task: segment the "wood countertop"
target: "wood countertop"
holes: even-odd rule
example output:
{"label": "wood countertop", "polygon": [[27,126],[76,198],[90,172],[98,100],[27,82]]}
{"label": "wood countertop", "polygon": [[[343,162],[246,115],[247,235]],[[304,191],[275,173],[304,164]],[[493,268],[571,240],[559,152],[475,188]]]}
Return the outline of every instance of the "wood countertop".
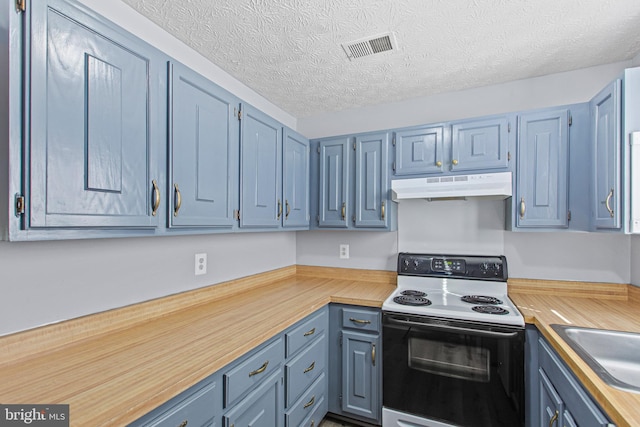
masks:
{"label": "wood countertop", "polygon": [[75,426],[123,426],[135,420],[325,305],[332,302],[378,307],[395,288],[395,273],[390,272],[294,266],[108,312],[89,316],[0,338],[0,403],[52,404],[61,403],[70,405],[70,425]]}
{"label": "wood countertop", "polygon": [[524,316],[526,323],[534,324],[579,379],[587,390],[615,424],[619,427],[640,425],[640,393],[622,391],[605,384],[592,370],[549,325],[556,324],[634,332],[640,333],[640,288],[629,285],[523,280],[509,280],[509,294]]}
{"label": "wood countertop", "polygon": [[[143,303],[6,336],[0,338],[0,403],[69,404],[71,426],[123,426],[137,419],[323,306],[331,302],[378,307],[395,288],[396,274],[391,272],[298,266],[291,266],[269,272]],[[552,329],[550,324],[567,324],[640,333],[640,288],[622,285],[513,279],[509,281],[509,293],[529,323],[538,328],[617,426],[640,426],[640,394],[621,391],[606,385]]]}

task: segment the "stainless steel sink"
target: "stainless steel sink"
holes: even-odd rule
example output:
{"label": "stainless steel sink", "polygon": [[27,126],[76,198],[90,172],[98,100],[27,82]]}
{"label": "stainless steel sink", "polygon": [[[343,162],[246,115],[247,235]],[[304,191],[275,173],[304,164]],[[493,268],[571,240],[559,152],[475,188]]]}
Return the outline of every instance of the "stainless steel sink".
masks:
{"label": "stainless steel sink", "polygon": [[595,329],[555,324],[551,326],[564,340],[594,371],[605,383],[622,390],[640,393],[640,333],[621,332],[617,331]]}

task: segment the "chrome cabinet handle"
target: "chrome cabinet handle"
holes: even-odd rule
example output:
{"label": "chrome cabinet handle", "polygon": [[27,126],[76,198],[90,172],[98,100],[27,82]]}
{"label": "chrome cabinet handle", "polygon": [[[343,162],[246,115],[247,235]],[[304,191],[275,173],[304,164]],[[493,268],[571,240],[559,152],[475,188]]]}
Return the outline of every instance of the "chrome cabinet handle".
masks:
{"label": "chrome cabinet handle", "polygon": [[361,324],[370,324],[371,322],[370,320],[366,320],[358,319],[352,317],[348,319],[354,323]]}
{"label": "chrome cabinet handle", "polygon": [[304,333],[303,336],[306,337],[314,334],[316,330],[316,328],[313,328],[307,332]]}
{"label": "chrome cabinet handle", "polygon": [[610,204],[611,198],[612,198],[614,193],[614,189],[612,188],[611,188],[609,193],[608,194],[604,203],[605,203],[605,206],[609,213],[612,219],[614,216],[614,212],[611,208]]}
{"label": "chrome cabinet handle", "polygon": [[278,199],[277,204],[278,204],[278,208],[277,219],[279,220],[281,218],[282,214],[282,204],[280,199]]}
{"label": "chrome cabinet handle", "polygon": [[177,217],[179,211],[181,207],[182,200],[180,191],[177,183],[174,183],[175,202],[174,211],[174,217]]}
{"label": "chrome cabinet handle", "polygon": [[152,180],[153,190],[154,197],[152,207],[152,216],[156,216],[158,210],[160,205],[161,200],[160,196],[160,192],[156,179]]}
{"label": "chrome cabinet handle", "polygon": [[555,422],[557,421],[559,414],[558,410],[556,410],[555,413],[550,420],[549,425],[549,427],[552,427]]}
{"label": "chrome cabinet handle", "polygon": [[315,368],[315,360],[311,365],[304,370],[303,373],[307,373],[311,371]]}
{"label": "chrome cabinet handle", "polygon": [[385,203],[383,200],[381,203],[381,220],[385,221]]}
{"label": "chrome cabinet handle", "polygon": [[291,208],[289,202],[288,204],[288,200],[285,200],[286,210],[285,219],[288,219],[289,213],[290,215]]}
{"label": "chrome cabinet handle", "polygon": [[524,198],[522,196],[520,203],[519,214],[520,212],[520,218],[523,219],[526,211],[526,207]]}
{"label": "chrome cabinet handle", "polygon": [[266,369],[269,363],[268,359],[260,368],[249,373],[249,377],[251,377],[258,374],[263,373]]}
{"label": "chrome cabinet handle", "polygon": [[306,403],[306,404],[302,407],[306,409],[307,408],[313,405],[315,401],[315,394],[310,400],[310,401]]}
{"label": "chrome cabinet handle", "polygon": [[371,353],[372,357],[372,365],[375,366],[376,364],[376,345],[374,344],[372,344],[372,349]]}
{"label": "chrome cabinet handle", "polygon": [[346,218],[346,203],[344,202],[342,203],[341,214],[342,220],[345,220]]}

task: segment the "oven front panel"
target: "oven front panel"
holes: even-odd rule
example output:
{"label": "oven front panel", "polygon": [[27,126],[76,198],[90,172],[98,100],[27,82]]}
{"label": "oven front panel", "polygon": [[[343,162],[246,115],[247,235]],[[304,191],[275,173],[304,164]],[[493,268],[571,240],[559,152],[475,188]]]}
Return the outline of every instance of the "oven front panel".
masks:
{"label": "oven front panel", "polygon": [[439,330],[416,324],[399,324],[389,321],[393,316],[385,313],[383,317],[383,404],[384,408],[439,422],[432,425],[487,426],[522,426],[524,422],[524,330],[502,336],[490,333]]}

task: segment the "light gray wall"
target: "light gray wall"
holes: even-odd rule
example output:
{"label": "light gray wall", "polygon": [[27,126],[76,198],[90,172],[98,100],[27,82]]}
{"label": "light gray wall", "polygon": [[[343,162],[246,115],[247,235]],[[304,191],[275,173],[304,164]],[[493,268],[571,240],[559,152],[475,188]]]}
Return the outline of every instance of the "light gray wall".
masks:
{"label": "light gray wall", "polygon": [[[516,233],[504,231],[504,202],[460,202],[404,203],[399,204],[398,250],[443,251],[477,253],[485,251],[507,255],[511,277],[628,283],[631,279],[631,245],[629,236],[588,233]],[[298,121],[299,131],[310,137],[319,137],[377,130],[514,111],[585,102],[621,73],[624,68],[631,66],[631,61],[627,61],[563,73],[406,101],[302,119]],[[343,233],[297,237],[297,258],[299,263],[338,266],[345,262],[337,258],[338,245],[344,240]],[[389,264],[390,252],[372,248],[370,258],[364,265]],[[352,246],[367,247],[368,234],[351,233],[349,238]],[[635,282],[640,284],[640,266],[634,273]],[[635,254],[640,254],[640,244],[634,244]]]}
{"label": "light gray wall", "polygon": [[[183,236],[39,242],[0,242],[0,287],[2,295],[0,299],[0,335],[160,297],[294,264],[296,260],[296,235],[292,232],[272,233],[242,233],[229,235]],[[208,253],[208,265],[207,274],[199,276],[194,275],[194,255],[201,252]]]}

